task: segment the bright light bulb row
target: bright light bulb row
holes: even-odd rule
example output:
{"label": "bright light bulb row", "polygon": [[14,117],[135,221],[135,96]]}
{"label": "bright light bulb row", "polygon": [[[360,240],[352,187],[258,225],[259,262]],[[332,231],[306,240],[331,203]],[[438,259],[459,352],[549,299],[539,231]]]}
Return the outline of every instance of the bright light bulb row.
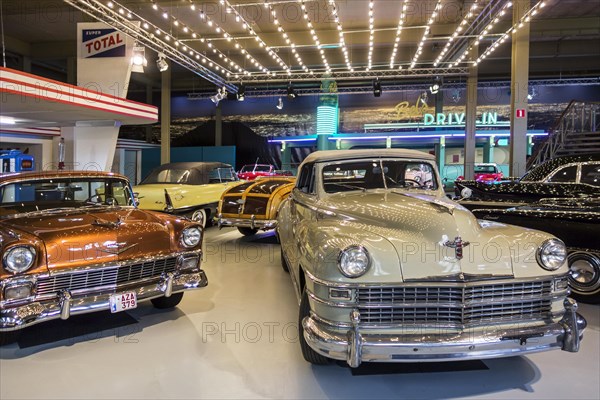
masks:
{"label": "bright light bulb row", "polygon": [[487,48],[483,54],[478,57],[478,58],[473,64],[477,65],[481,62],[488,56],[492,53],[513,34],[523,27],[525,23],[529,23],[532,17],[538,14],[539,10],[546,5],[544,0],[537,3],[521,18],[519,22],[510,27],[500,38],[496,40]]}
{"label": "bright light bulb row", "polygon": [[369,0],[369,13],[368,11],[369,18],[369,41],[368,64],[366,70],[367,72],[372,68],[372,56],[374,45],[374,32],[375,34],[374,27],[374,0]]}
{"label": "bright light bulb row", "polygon": [[406,2],[402,5],[400,17],[398,25],[396,32],[394,43],[392,54],[390,58],[390,63],[389,65],[390,69],[394,68],[395,60],[399,45],[401,33],[402,33],[403,25],[405,20],[407,7],[407,3]]}
{"label": "bright light bulb row", "polygon": [[[233,73],[226,67],[224,67],[218,63],[209,59],[204,55],[182,44],[174,37],[159,28],[155,25],[145,21],[142,24],[142,28],[146,31],[148,35],[154,35],[162,39],[170,45],[171,41],[176,48],[186,54],[219,73],[226,75],[228,78]],[[120,15],[127,15],[127,18],[132,19],[135,14],[119,5],[114,1],[107,1],[107,6],[112,9],[119,6],[118,11]],[[136,18],[143,20],[140,16],[135,15]],[[224,62],[228,61],[225,57]]]}
{"label": "bright light bulb row", "polygon": [[[273,22],[277,27],[278,32],[280,32],[287,45],[289,45],[292,53],[296,59],[299,66],[306,72],[310,71],[309,70],[298,53],[295,48],[296,46],[294,42],[290,39],[288,35],[283,28],[278,18],[277,17],[277,13],[275,9],[270,5],[268,5],[269,12],[273,18]],[[272,54],[273,59],[277,58],[276,57],[274,52],[270,51]],[[288,75],[291,75],[291,69],[287,70]]]}
{"label": "bright light bulb row", "polygon": [[327,72],[331,72],[331,69],[325,55],[324,49],[322,47],[315,30],[313,25],[308,14],[304,0],[301,0],[301,9],[303,12],[303,17],[306,22],[307,27],[309,30],[316,47],[319,50],[322,60]]}
{"label": "bright light bulb row", "polygon": [[441,0],[438,0],[434,10],[431,15],[426,25],[425,31],[419,44],[416,52],[411,62],[410,67],[411,69],[414,68],[419,58],[422,53],[423,47],[428,36],[431,30],[431,26],[435,20],[438,15],[438,12],[441,7]]}
{"label": "bright light bulb row", "polygon": [[[195,32],[189,27],[178,20],[174,16],[170,16],[168,12],[152,0],[150,0],[152,4],[152,8],[160,14],[165,19],[170,19],[173,21],[173,25],[179,28],[183,33],[191,35],[193,39],[200,37],[200,41],[207,44],[212,53],[216,55],[240,74],[248,75],[251,73],[240,66],[230,59],[213,45],[213,43]],[[258,69],[263,72],[268,73],[268,69],[266,68],[253,57],[236,41],[223,29],[202,11],[200,11],[199,16],[200,19],[206,22],[209,27],[214,27],[215,32],[222,35],[229,42],[234,40],[236,47],[242,49],[246,59]],[[193,3],[189,6],[194,12],[197,7]]]}
{"label": "bright light bulb row", "polygon": [[[291,73],[291,69],[287,65],[259,36],[252,28],[250,25],[237,10],[230,4],[228,0],[220,0],[222,5],[226,5],[227,9],[227,13],[234,14],[236,22],[240,23],[243,29],[248,31],[261,48],[264,48],[267,53],[271,56],[274,61],[277,62],[284,72]],[[265,2],[265,7],[271,8],[269,4]],[[266,71],[262,70],[268,74],[270,74],[268,70]]]}
{"label": "bright light bulb row", "polygon": [[354,72],[354,69],[351,64],[349,57],[348,50],[346,46],[344,35],[343,27],[339,18],[338,14],[338,10],[334,0],[329,0],[329,3],[332,7],[332,14],[334,15],[334,19],[336,23],[339,36],[339,43],[346,62],[347,68],[350,72]]}
{"label": "bright light bulb row", "polygon": [[476,11],[478,7],[477,0],[471,5],[468,13],[464,17],[453,33],[449,38],[445,46],[434,62],[434,67],[437,67],[446,54],[449,50],[451,45],[458,36],[466,27],[470,19],[474,16]]}

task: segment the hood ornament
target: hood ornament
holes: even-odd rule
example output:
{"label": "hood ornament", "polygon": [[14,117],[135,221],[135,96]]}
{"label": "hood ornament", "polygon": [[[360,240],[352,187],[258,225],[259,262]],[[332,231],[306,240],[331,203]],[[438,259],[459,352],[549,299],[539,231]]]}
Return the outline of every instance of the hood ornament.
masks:
{"label": "hood ornament", "polygon": [[97,219],[92,222],[92,225],[110,228],[117,228],[124,223],[123,219],[119,216],[117,219],[117,221],[113,222],[110,221]]}
{"label": "hood ornament", "polygon": [[462,241],[461,237],[457,236],[454,241],[452,241],[448,240],[442,244],[447,247],[454,248],[455,250],[455,256],[457,260],[461,260],[463,257],[463,248],[469,245],[471,243],[467,241]]}

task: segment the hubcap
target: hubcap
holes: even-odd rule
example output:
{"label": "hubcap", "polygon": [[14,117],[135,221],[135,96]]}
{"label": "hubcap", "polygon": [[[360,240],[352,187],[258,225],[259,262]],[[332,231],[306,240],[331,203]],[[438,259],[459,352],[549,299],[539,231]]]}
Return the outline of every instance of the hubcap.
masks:
{"label": "hubcap", "polygon": [[569,255],[568,259],[570,271],[570,277],[569,282],[572,289],[576,292],[587,295],[587,294],[591,294],[600,290],[600,257],[599,255],[582,252],[577,252]]}

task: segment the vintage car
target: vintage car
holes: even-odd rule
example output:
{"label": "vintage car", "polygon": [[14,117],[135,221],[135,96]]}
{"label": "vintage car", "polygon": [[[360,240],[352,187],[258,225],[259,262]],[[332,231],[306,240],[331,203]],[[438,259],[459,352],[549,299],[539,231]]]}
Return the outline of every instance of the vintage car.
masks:
{"label": "vintage car", "polygon": [[244,182],[230,188],[223,194],[219,203],[217,218],[219,228],[230,226],[237,227],[240,233],[244,235],[253,235],[259,230],[269,230],[275,228],[277,214],[282,201],[290,194],[295,182],[295,178],[276,177],[272,178],[260,178],[254,181]]}
{"label": "vintage car", "polygon": [[551,233],[563,241],[567,247],[568,253],[568,262],[570,270],[569,283],[572,292],[571,296],[582,302],[600,304],[600,198],[574,199],[556,198],[558,199],[544,199],[538,202],[523,206],[504,209],[473,209],[473,214],[479,218],[541,230]]}
{"label": "vintage car", "polygon": [[[586,322],[577,312],[577,303],[568,297],[568,271],[565,245],[552,235],[539,231],[476,219],[472,213],[445,196],[433,156],[418,151],[397,149],[318,151],[308,156],[301,165],[295,188],[280,208],[277,228],[282,250],[282,267],[289,271],[299,300],[299,339],[304,358],[313,364],[325,364],[331,359],[344,360],[353,368],[366,361],[398,362],[462,360],[512,356],[554,349],[577,352]],[[405,176],[416,165],[434,176],[430,184],[423,184]],[[344,171],[356,175],[349,180]]]}
{"label": "vintage car", "polygon": [[200,224],[163,213],[140,210],[136,208],[132,190],[126,177],[106,172],[48,172],[11,174],[0,176],[0,247],[2,263],[0,270],[0,340],[9,342],[15,335],[10,333],[45,321],[104,310],[118,312],[137,307],[138,302],[150,300],[157,308],[172,308],[181,301],[184,290],[207,286],[206,274],[200,269],[203,230]]}
{"label": "vintage car", "polygon": [[505,208],[518,206],[537,201],[543,198],[551,198],[596,197],[600,196],[600,154],[585,154],[587,155],[565,156],[552,159],[534,168],[520,179],[500,181],[492,185],[483,182],[473,181],[455,181],[455,195],[460,198],[459,203],[469,209],[480,208]]}
{"label": "vintage car", "polygon": [[292,175],[291,171],[277,170],[273,165],[267,164],[249,164],[243,166],[237,174],[240,179],[245,180],[253,180],[259,177],[280,176],[290,176]]}
{"label": "vintage car", "polygon": [[139,203],[139,208],[166,212],[187,217],[195,221],[201,222],[205,226],[216,214],[217,205],[224,191],[240,181],[231,165],[218,162],[176,162],[162,165],[156,168],[138,185],[133,188]]}
{"label": "vintage car", "polygon": [[[495,163],[477,163],[474,167],[474,177],[475,181],[487,183],[491,183],[499,181],[503,179],[503,173]],[[459,176],[456,180],[464,180],[464,176]]]}

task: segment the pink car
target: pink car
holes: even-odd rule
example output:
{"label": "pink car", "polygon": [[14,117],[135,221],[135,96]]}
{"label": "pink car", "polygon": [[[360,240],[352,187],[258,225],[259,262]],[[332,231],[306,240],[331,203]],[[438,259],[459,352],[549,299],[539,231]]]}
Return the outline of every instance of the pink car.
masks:
{"label": "pink car", "polygon": [[271,176],[290,176],[293,174],[289,171],[276,170],[274,166],[269,164],[250,164],[242,167],[242,168],[238,173],[238,177],[243,180],[253,180],[258,177]]}
{"label": "pink car", "polygon": [[[499,181],[503,179],[503,174],[495,163],[481,163],[475,165],[474,170],[474,177],[475,181],[482,182],[486,182],[490,183]],[[459,176],[456,180],[464,180],[464,176]]]}

